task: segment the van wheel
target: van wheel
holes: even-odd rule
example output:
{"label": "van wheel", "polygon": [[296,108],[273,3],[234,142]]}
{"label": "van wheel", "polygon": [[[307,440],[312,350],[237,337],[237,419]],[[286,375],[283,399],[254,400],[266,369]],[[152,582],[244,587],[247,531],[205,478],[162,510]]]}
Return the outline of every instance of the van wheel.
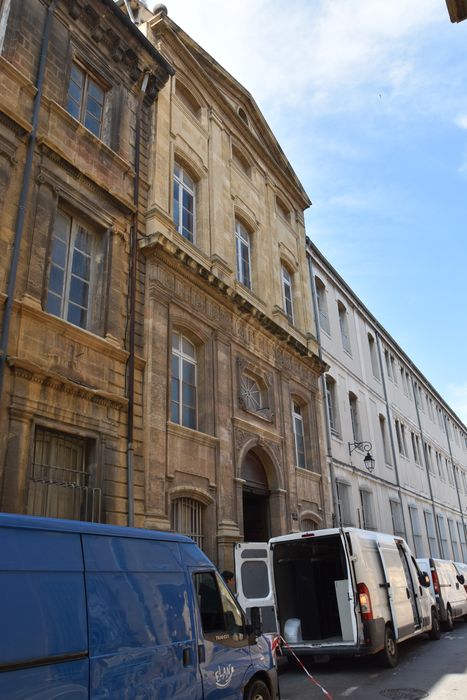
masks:
{"label": "van wheel", "polygon": [[245,696],[245,700],[271,700],[271,696],[270,691],[267,685],[263,681],[259,680],[255,680],[247,689]]}
{"label": "van wheel", "polygon": [[444,626],[445,630],[450,631],[453,629],[454,625],[451,608],[449,607],[448,606],[446,613],[446,621],[445,619]]}
{"label": "van wheel", "polygon": [[385,667],[394,668],[398,662],[398,649],[393,630],[388,624],[385,629],[384,647],[378,654],[378,661]]}
{"label": "van wheel", "polygon": [[432,609],[431,618],[431,629],[429,633],[430,639],[435,640],[439,640],[441,637],[441,632],[439,619],[438,614],[434,609]]}

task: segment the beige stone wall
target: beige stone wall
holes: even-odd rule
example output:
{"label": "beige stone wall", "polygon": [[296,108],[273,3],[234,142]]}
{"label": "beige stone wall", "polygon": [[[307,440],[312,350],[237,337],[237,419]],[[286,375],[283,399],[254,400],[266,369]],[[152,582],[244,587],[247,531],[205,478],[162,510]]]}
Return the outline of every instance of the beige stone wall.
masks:
{"label": "beige stone wall", "polygon": [[[326,478],[322,478],[322,446],[318,399],[318,377],[323,369],[316,355],[316,341],[305,332],[314,326],[305,254],[304,211],[309,201],[284,158],[280,159],[277,144],[250,97],[235,81],[205,59],[201,51],[163,15],[156,16],[146,28],[147,34],[173,63],[177,73],[159,94],[146,239],[141,245],[147,260],[145,412],[145,526],[171,528],[171,505],[180,497],[190,498],[204,505],[204,549],[222,567],[232,567],[233,544],[244,537],[243,490],[246,482],[242,470],[247,453],[253,452],[262,465],[268,481],[270,536],[300,529],[300,518],[314,519],[317,526],[327,524],[329,495]],[[170,380],[171,334],[173,328],[187,335],[197,348],[199,429],[193,430],[170,422]],[[196,183],[196,230],[193,244],[178,233],[173,223],[172,178],[175,161],[184,167]],[[236,280],[235,221],[238,217],[251,233],[252,283],[250,290]],[[244,374],[258,378],[268,390],[269,411],[265,415],[246,409],[239,389]],[[294,397],[303,408],[306,444],[307,469],[297,469],[291,408]],[[295,324],[290,324],[284,310],[281,281],[281,263],[293,274]],[[236,111],[241,106],[250,119],[248,127]]]}

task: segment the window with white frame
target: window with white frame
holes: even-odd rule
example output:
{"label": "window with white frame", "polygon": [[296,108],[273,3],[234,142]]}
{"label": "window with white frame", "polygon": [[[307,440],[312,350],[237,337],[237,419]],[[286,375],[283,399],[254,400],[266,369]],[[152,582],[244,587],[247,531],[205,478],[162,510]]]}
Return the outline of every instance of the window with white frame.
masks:
{"label": "window with white frame", "polygon": [[408,396],[408,392],[406,378],[404,367],[400,366],[400,370],[401,382],[404,394]]}
{"label": "window with white frame", "polygon": [[380,381],[381,377],[378,355],[375,338],[368,332],[368,341],[370,357],[371,364],[373,376]]}
{"label": "window with white frame", "polygon": [[390,355],[390,360],[392,377],[393,381],[397,386],[398,383],[397,376],[396,363],[395,359],[393,355]]}
{"label": "window with white frame", "polygon": [[96,308],[101,306],[104,295],[96,292],[104,287],[102,281],[105,275],[105,262],[104,257],[105,237],[90,228],[87,223],[59,209],[56,214],[51,244],[50,259],[45,307],[46,311],[84,329],[95,330],[99,315]]}
{"label": "window with white frame", "polygon": [[413,537],[415,553],[416,557],[422,557],[424,553],[423,550],[423,537],[420,524],[418,510],[415,505],[409,505],[409,512]]}
{"label": "window with white frame", "polygon": [[451,559],[449,543],[447,535],[445,523],[445,519],[443,515],[438,514],[437,516],[438,528],[440,537],[441,547],[441,558],[447,559]]}
{"label": "window with white frame", "polygon": [[452,519],[448,518],[447,519],[449,532],[450,534],[451,543],[454,561],[459,561],[460,557],[459,551],[458,536],[456,524]]}
{"label": "window with white frame", "polygon": [[252,285],[251,274],[251,238],[250,234],[242,223],[236,219],[235,226],[236,261],[237,280],[250,290]]}
{"label": "window with white frame", "polygon": [[462,556],[462,561],[467,562],[467,547],[465,533],[464,524],[458,520],[457,525]]}
{"label": "window with white frame", "polygon": [[432,456],[432,449],[430,445],[426,442],[424,442],[424,447],[426,463],[428,468],[429,472],[433,474],[435,473],[434,468],[434,466]]}
{"label": "window with white frame", "polygon": [[396,436],[397,440],[399,453],[404,457],[408,457],[407,442],[406,444],[405,426],[397,419],[395,419]]}
{"label": "window with white frame", "polygon": [[178,331],[172,331],[171,383],[171,421],[192,429],[197,429],[197,362],[196,347],[188,338]]}
{"label": "window with white frame", "polygon": [[351,424],[352,430],[352,434],[354,442],[361,442],[362,440],[361,436],[360,421],[358,407],[358,400],[356,395],[349,391],[349,405]]}
{"label": "window with white frame", "polygon": [[338,500],[338,504],[340,524],[344,526],[351,526],[355,524],[354,521],[353,511],[351,497],[351,489],[350,485],[337,479],[336,485]]}
{"label": "window with white frame", "polygon": [[336,383],[334,379],[328,375],[325,377],[326,393],[326,403],[330,426],[331,434],[335,437],[340,437],[340,433],[339,418],[337,410],[336,389]]}
{"label": "window with white frame", "polygon": [[402,506],[399,500],[390,499],[390,505],[392,522],[393,530],[394,535],[399,536],[405,538],[406,536],[403,517]]}
{"label": "window with white frame", "polygon": [[296,401],[292,401],[292,412],[295,447],[295,454],[296,466],[297,466],[305,470],[306,466],[305,441],[303,417],[301,407]]}
{"label": "window with white frame", "polygon": [[317,299],[317,303],[319,316],[319,325],[329,336],[330,332],[330,327],[328,309],[326,295],[326,288],[324,284],[319,277],[315,277],[315,283]]}
{"label": "window with white frame", "polygon": [[392,465],[392,458],[389,443],[388,433],[387,428],[387,424],[386,420],[384,416],[380,414],[379,416],[379,420],[381,437],[383,448],[385,463],[388,465]]}
{"label": "window with white frame", "polygon": [[440,453],[436,451],[435,454],[437,467],[439,476],[442,481],[445,481],[446,477],[443,466],[443,461],[442,457]]}
{"label": "window with white frame", "polygon": [[205,506],[200,501],[187,497],[182,497],[173,500],[171,506],[171,526],[174,531],[191,537],[202,550],[204,542],[204,531],[203,524]]}
{"label": "window with white frame", "polygon": [[348,319],[348,314],[346,308],[342,302],[338,301],[337,304],[340,329],[343,349],[350,354],[351,352],[351,348],[349,332]]}
{"label": "window with white frame", "polygon": [[[453,465],[445,458],[445,466],[449,484],[453,487],[455,486],[455,482],[453,469]],[[466,492],[467,494],[467,489]]]}
{"label": "window with white frame", "polygon": [[47,517],[73,519],[97,522],[101,520],[102,493],[96,478],[93,441],[76,435],[51,430],[37,426],[35,430],[33,455],[29,483],[27,513],[33,515]]}
{"label": "window with white frame", "polygon": [[412,384],[410,375],[406,370],[406,380],[408,397],[412,400]]}
{"label": "window with white frame", "polygon": [[417,465],[421,466],[422,461],[420,451],[420,444],[419,437],[412,430],[411,435],[411,440],[413,455],[414,460]]}
{"label": "window with white frame", "polygon": [[195,243],[195,227],[196,223],[195,208],[196,204],[195,193],[195,182],[185,168],[175,161],[174,163],[173,186],[173,217],[175,226],[177,230],[181,235],[192,243]]}
{"label": "window with white frame", "polygon": [[67,110],[73,117],[79,121],[97,137],[101,137],[104,109],[105,91],[102,85],[82,67],[76,63],[72,63],[67,100]]}
{"label": "window with white frame", "polygon": [[364,489],[360,489],[360,496],[362,516],[362,527],[365,529],[376,529],[373,505],[373,496],[370,490]]}
{"label": "window with white frame", "polygon": [[283,263],[281,266],[281,277],[283,301],[283,307],[289,321],[292,325],[294,322],[293,293],[293,282],[292,275]]}
{"label": "window with white frame", "polygon": [[439,551],[438,546],[433,515],[431,511],[424,511],[424,516],[427,534],[429,549],[430,556],[435,558],[439,557]]}

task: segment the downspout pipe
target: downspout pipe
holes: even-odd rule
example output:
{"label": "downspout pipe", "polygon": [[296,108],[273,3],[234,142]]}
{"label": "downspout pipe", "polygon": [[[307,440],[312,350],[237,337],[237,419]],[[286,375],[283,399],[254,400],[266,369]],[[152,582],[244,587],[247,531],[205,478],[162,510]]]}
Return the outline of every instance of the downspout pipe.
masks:
{"label": "downspout pipe", "polygon": [[441,539],[439,531],[439,525],[437,519],[431,478],[428,457],[428,453],[424,437],[424,435],[417,396],[421,399],[421,395],[416,388],[414,378],[412,374],[410,374],[412,393],[414,397],[415,406],[422,445],[422,451],[427,477],[430,495],[431,505],[434,522],[435,531],[440,557],[443,557],[443,549],[441,543]]}
{"label": "downspout pipe", "polygon": [[132,218],[130,237],[130,274],[129,305],[129,348],[128,371],[128,401],[127,424],[127,487],[128,509],[128,527],[134,527],[134,405],[135,383],[135,327],[136,305],[137,267],[138,235],[139,198],[139,187],[141,160],[140,149],[142,109],[148,83],[149,75],[147,71],[143,76],[142,84],[138,98],[135,131],[135,148],[134,167],[135,173],[133,191],[133,201],[135,208]]}
{"label": "downspout pipe", "polygon": [[[341,525],[336,483],[332,451],[332,444],[329,412],[326,397],[326,382],[324,374],[320,376],[324,401],[325,424],[327,456],[329,464],[333,510],[332,517],[333,521],[332,526],[335,526],[336,522]],[[312,297],[313,308],[315,321],[315,332],[318,343],[318,353],[319,359],[323,361],[323,355],[321,343],[321,334],[319,322],[319,311],[318,307],[316,285],[314,276],[312,258],[309,252],[307,256]]]}
{"label": "downspout pipe", "polygon": [[47,10],[42,39],[37,76],[36,93],[34,100],[32,118],[32,127],[29,136],[16,222],[14,242],[8,277],[6,300],[4,307],[0,340],[0,402],[3,391],[5,366],[7,357],[10,331],[19,262],[22,239],[32,172],[34,152],[37,139],[37,134],[47,58],[53,14],[59,0],[52,0]]}
{"label": "downspout pipe", "polygon": [[408,536],[408,531],[404,511],[400,481],[399,470],[392,423],[392,418],[386,380],[384,371],[382,345],[381,337],[378,331],[374,329],[375,333],[378,353],[378,358],[381,378],[388,421],[388,429],[395,472],[397,489],[399,496],[401,507],[402,521],[406,539]]}
{"label": "downspout pipe", "polygon": [[[458,479],[458,469],[455,465],[450,436],[449,436],[447,420],[446,415],[443,410],[443,419],[448,446],[450,456],[453,470],[454,479],[455,487],[457,494],[459,506],[459,510],[461,518],[464,531],[464,541],[466,538],[467,530],[462,508],[462,503],[460,495],[460,491]],[[460,547],[463,556],[462,547],[462,541]]]}

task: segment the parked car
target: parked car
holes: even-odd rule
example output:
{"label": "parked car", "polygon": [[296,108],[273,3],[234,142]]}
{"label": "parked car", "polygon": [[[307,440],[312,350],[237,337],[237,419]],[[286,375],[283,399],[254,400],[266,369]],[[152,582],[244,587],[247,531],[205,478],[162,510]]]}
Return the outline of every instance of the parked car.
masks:
{"label": "parked car", "polygon": [[465,587],[466,580],[453,561],[434,558],[427,559],[417,559],[417,563],[422,570],[429,573],[431,581],[431,589],[435,597],[438,607],[440,619],[445,629],[452,630],[454,624],[454,620],[467,615],[467,595]]}
{"label": "parked car", "polygon": [[343,654],[365,655],[378,654],[383,665],[395,666],[398,658],[397,643],[426,632],[434,639],[440,638],[439,618],[436,603],[429,589],[430,579],[420,571],[406,542],[401,537],[346,527],[299,533],[273,538],[267,543],[244,543],[236,546],[238,600],[251,614],[258,608],[267,612],[275,608],[277,630],[297,655],[332,656]]}
{"label": "parked car", "polygon": [[0,514],[0,698],[7,700],[105,700],[172,698],[182,700],[217,698],[244,700],[269,700],[277,695],[277,676],[270,644],[262,637],[256,636],[239,606],[213,565],[190,538],[174,534],[69,521]]}

